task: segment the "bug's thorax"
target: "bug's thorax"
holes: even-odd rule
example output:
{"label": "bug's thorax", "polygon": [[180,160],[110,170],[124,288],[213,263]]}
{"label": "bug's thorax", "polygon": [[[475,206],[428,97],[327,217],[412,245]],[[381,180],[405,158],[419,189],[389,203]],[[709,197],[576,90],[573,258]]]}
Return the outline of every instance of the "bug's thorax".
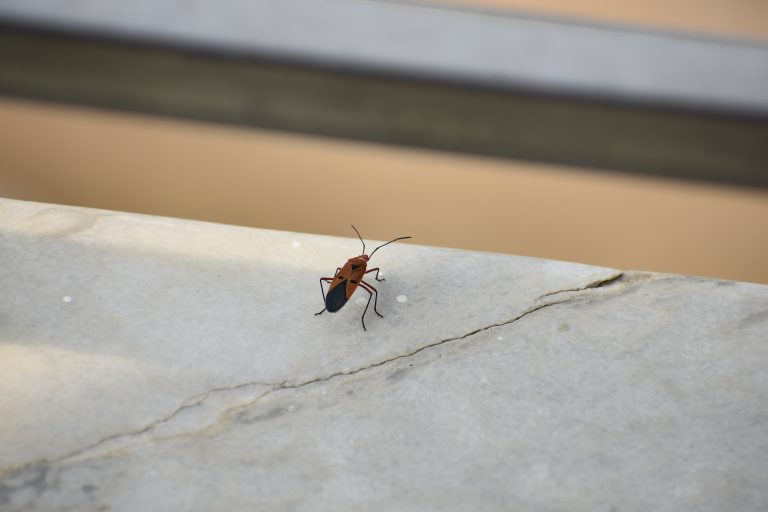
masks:
{"label": "bug's thorax", "polygon": [[358,283],[361,279],[366,270],[368,259],[368,255],[362,255],[356,257],[350,258],[345,265],[343,270],[347,275],[346,277],[350,279],[353,285]]}

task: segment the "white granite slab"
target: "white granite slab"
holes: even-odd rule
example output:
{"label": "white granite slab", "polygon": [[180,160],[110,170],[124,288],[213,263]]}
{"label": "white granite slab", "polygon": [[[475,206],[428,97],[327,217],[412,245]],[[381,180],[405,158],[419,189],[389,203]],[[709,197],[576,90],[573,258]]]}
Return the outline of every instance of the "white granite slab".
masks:
{"label": "white granite slab", "polygon": [[360,250],[358,240],[262,230],[0,199],[0,409],[0,510],[496,510],[500,509],[591,510],[766,510],[768,499],[768,286],[615,270],[528,258],[394,244],[376,254],[373,262],[384,270],[387,281],[379,284],[381,319],[368,312],[366,333],[359,323],[364,305],[355,300],[336,315],[313,316],[322,306],[318,281]]}

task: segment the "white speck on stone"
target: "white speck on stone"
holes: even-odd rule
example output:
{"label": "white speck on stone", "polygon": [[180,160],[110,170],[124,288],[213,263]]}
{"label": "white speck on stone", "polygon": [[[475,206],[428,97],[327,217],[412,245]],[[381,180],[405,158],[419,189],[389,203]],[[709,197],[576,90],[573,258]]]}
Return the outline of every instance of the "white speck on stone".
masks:
{"label": "white speck on stone", "polygon": [[408,300],[406,295],[398,295],[396,299],[398,302],[403,303],[407,302],[407,300]]}
{"label": "white speck on stone", "polygon": [[70,303],[72,300],[73,299],[69,296],[64,296],[63,298],[62,296],[62,301],[66,303]]}
{"label": "white speck on stone", "polygon": [[497,336],[497,338],[495,338],[499,341],[502,341],[504,339],[503,336]]}
{"label": "white speck on stone", "polygon": [[294,412],[296,408],[295,405],[289,405],[287,409],[290,412]]}
{"label": "white speck on stone", "polygon": [[295,248],[297,248],[301,246],[301,242],[299,241],[293,241],[292,243],[292,247]]}
{"label": "white speck on stone", "polygon": [[356,304],[360,305],[364,305],[367,303],[367,299],[364,297],[358,297],[355,301]]}

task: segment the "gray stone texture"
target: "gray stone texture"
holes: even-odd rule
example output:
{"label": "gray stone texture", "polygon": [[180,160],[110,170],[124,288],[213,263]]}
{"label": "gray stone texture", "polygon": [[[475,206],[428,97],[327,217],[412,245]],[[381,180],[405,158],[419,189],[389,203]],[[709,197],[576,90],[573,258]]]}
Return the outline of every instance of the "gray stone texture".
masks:
{"label": "gray stone texture", "polygon": [[384,269],[386,281],[378,284],[381,319],[369,311],[366,332],[360,326],[361,290],[340,313],[314,316],[322,307],[318,281],[360,250],[358,240],[254,229],[0,199],[0,491],[0,510],[174,510],[768,510],[768,286],[611,269],[529,258],[395,244],[379,251],[371,263]]}

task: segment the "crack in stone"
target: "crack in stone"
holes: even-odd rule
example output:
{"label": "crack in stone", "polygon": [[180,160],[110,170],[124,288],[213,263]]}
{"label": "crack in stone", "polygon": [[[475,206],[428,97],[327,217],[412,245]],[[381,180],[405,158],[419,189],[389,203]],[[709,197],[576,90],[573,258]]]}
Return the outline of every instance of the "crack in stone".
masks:
{"label": "crack in stone", "polygon": [[227,387],[217,387],[187,399],[177,408],[162,418],[151,423],[140,429],[127,432],[121,432],[109,435],[81,448],[55,458],[43,458],[18,466],[0,470],[0,480],[21,473],[30,468],[55,465],[77,457],[87,452],[116,439],[139,436],[152,430],[170,421],[184,410],[196,407],[202,404],[211,394],[235,390],[258,385],[273,386],[273,384],[256,381],[249,382]]}
{"label": "crack in stone", "polygon": [[[511,319],[475,329],[462,335],[445,338],[419,347],[411,351],[360,367],[347,370],[343,370],[327,375],[292,384],[288,380],[278,383],[268,383],[257,381],[251,381],[231,386],[214,388],[185,400],[180,406],[162,418],[153,422],[138,430],[113,434],[71,452],[55,458],[43,458],[18,466],[0,470],[0,481],[42,466],[48,467],[71,460],[116,439],[140,436],[170,421],[184,410],[200,406],[213,394],[227,392],[254,386],[270,386],[270,389],[248,401],[228,408],[219,414],[220,419],[225,417],[228,412],[249,407],[269,395],[282,390],[299,389],[310,385],[329,381],[338,377],[355,375],[400,360],[412,357],[426,350],[449,343],[462,340],[490,329],[511,324],[529,315],[545,308],[574,301],[577,297],[572,296],[555,302],[547,302],[530,307]],[[579,292],[610,285],[621,281],[625,274],[621,272],[609,277],[588,284],[583,287],[553,291],[538,297],[537,301],[545,297],[567,292]]]}
{"label": "crack in stone", "polygon": [[585,291],[590,289],[599,288],[616,283],[625,278],[625,272],[619,272],[611,276],[593,282],[579,288],[575,288],[558,290],[544,294],[538,297],[537,300],[541,300],[543,298],[561,293]]}

